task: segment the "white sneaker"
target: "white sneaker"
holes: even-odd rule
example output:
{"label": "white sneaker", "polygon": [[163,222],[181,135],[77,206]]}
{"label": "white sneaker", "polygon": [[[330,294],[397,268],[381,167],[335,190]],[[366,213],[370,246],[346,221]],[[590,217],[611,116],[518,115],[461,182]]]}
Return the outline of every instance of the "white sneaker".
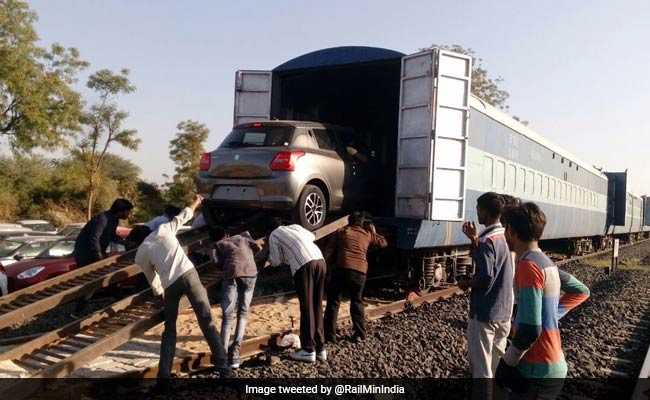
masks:
{"label": "white sneaker", "polygon": [[290,354],[290,358],[294,360],[313,363],[316,361],[316,357],[315,352],[308,352],[302,349],[297,351]]}
{"label": "white sneaker", "polygon": [[321,351],[316,353],[316,359],[320,361],[327,361],[327,353],[325,349],[324,349]]}

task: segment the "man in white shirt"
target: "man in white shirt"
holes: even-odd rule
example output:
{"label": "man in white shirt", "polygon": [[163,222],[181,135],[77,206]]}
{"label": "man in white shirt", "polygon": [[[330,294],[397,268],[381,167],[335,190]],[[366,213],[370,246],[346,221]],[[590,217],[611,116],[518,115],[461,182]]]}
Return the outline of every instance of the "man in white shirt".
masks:
{"label": "man in white shirt", "polygon": [[315,238],[314,234],[299,225],[282,226],[279,219],[274,219],[271,227],[274,228],[268,239],[269,253],[269,261],[271,265],[276,266],[283,264],[289,265],[294,281],[300,304],[300,332],[301,350],[295,352],[290,355],[292,359],[308,362],[325,361],[327,356],[324,346],[324,329],[322,305],[324,294],[326,271],[326,265],[321,251],[314,242]]}
{"label": "man in white shirt", "polygon": [[154,294],[163,296],[164,305],[165,325],[161,345],[158,378],[167,378],[171,377],[171,369],[176,347],[176,323],[180,299],[183,295],[187,296],[193,308],[203,334],[207,341],[211,350],[213,363],[219,371],[222,377],[230,375],[230,369],[227,365],[227,358],[211,313],[211,309],[206,291],[200,280],[194,265],[187,256],[176,236],[178,229],[193,217],[195,209],[201,204],[203,198],[197,195],[193,203],[168,222],[160,225],[157,230],[151,233],[138,248],[135,260],[140,267],[150,283]]}

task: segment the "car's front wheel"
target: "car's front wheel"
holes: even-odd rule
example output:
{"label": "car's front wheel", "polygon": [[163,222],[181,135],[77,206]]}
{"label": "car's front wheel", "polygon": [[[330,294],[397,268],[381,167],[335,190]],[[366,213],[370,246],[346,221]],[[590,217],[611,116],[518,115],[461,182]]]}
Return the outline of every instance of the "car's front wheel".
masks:
{"label": "car's front wheel", "polygon": [[327,201],[322,191],[319,187],[312,185],[306,185],[301,194],[295,209],[295,217],[298,223],[307,229],[312,231],[319,228],[324,224],[327,212]]}

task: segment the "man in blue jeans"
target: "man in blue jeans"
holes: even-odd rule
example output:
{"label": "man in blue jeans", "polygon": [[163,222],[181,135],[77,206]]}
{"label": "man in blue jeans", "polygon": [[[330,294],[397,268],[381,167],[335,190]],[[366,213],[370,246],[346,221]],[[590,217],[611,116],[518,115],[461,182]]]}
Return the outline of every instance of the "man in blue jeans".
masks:
{"label": "man in blue jeans", "polygon": [[[254,257],[255,253],[260,250],[260,246],[253,240],[248,232],[239,235],[229,236],[223,231],[212,231],[211,236],[216,242],[214,255],[217,266],[223,270],[224,274],[222,285],[223,291],[221,304],[222,313],[221,338],[228,356],[229,366],[234,369],[240,368],[240,347],[244,337],[250,303],[253,295],[257,274],[257,269]],[[236,317],[236,321],[234,339],[230,345],[230,335]]]}

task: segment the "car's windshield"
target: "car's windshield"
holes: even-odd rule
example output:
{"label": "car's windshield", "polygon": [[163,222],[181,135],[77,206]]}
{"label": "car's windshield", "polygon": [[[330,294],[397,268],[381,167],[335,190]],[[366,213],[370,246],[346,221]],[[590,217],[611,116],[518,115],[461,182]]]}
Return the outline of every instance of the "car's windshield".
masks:
{"label": "car's windshield", "polygon": [[74,249],[75,241],[71,240],[64,240],[56,242],[50,247],[38,254],[37,258],[52,258],[65,257],[71,255]]}
{"label": "car's windshield", "polygon": [[17,253],[24,257],[34,257],[40,253],[51,244],[47,241],[36,241],[38,242],[26,243],[17,250]]}
{"label": "car's windshield", "polygon": [[79,233],[80,232],[82,228],[77,226],[68,226],[64,228],[58,233],[58,235],[65,236],[75,235]]}
{"label": "car's windshield", "polygon": [[46,232],[55,231],[56,229],[53,225],[46,223],[41,223],[37,224],[29,224],[28,227],[35,231],[42,232]]}
{"label": "car's windshield", "polygon": [[0,240],[0,257],[7,257],[9,256],[24,243],[22,242],[6,240],[2,240],[1,242]]}
{"label": "car's windshield", "polygon": [[240,128],[234,129],[226,138],[220,147],[227,148],[256,147],[265,147],[286,146],[290,145],[293,137],[294,127],[282,127],[260,126],[262,127]]}

